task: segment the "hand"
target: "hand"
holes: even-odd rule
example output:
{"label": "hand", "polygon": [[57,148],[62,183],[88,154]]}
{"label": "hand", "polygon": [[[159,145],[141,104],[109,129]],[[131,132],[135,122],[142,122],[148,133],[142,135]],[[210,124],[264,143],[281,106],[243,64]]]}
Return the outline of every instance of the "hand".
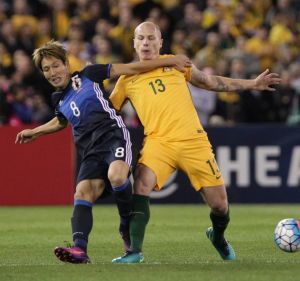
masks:
{"label": "hand", "polygon": [[275,73],[269,73],[269,69],[268,69],[266,70],[254,79],[255,85],[254,87],[256,91],[257,90],[263,91],[261,90],[275,91],[276,89],[269,86],[278,84],[281,82],[281,78],[279,78],[279,74]]}
{"label": "hand", "polygon": [[16,138],[15,143],[20,143],[20,144],[24,143],[28,143],[34,140],[38,137],[36,134],[34,134],[33,130],[29,129],[26,129],[22,131],[17,134]]}
{"label": "hand", "polygon": [[192,65],[192,64],[189,58],[184,55],[177,55],[173,57],[172,58],[173,62],[174,60],[174,65],[175,69],[176,69],[181,72],[183,72],[185,71],[185,67],[191,67]]}

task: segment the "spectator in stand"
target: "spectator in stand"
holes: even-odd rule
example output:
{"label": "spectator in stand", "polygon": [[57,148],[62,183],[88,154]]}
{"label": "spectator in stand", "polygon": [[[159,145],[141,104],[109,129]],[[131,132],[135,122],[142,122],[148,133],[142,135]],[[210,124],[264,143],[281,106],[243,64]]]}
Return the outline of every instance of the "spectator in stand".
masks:
{"label": "spectator in stand", "polygon": [[34,33],[36,32],[37,28],[38,22],[37,18],[32,15],[32,12],[27,0],[13,0],[13,7],[11,21],[14,27],[19,34],[21,34],[21,28],[25,26],[29,26],[33,32]]}
{"label": "spectator in stand", "polygon": [[120,61],[120,57],[116,54],[115,55],[112,51],[111,41],[109,39],[101,37],[100,35],[96,35],[93,39],[93,43],[96,53],[93,60],[95,63],[102,64],[113,63],[119,61]]}
{"label": "spectator in stand", "polygon": [[92,0],[93,1],[88,1],[87,6],[87,12],[88,16],[84,20],[84,28],[85,40],[87,41],[91,41],[92,37],[96,34],[95,28],[97,23],[99,19],[108,19],[108,10],[107,3],[106,1]]}
{"label": "spectator in stand", "polygon": [[2,23],[0,34],[0,40],[6,47],[11,54],[13,54],[13,52],[19,48],[19,43],[17,34],[15,29],[11,21],[12,20],[7,19]]}
{"label": "spectator in stand", "polygon": [[30,57],[22,50],[17,50],[14,54],[13,60],[14,66],[14,72],[11,78],[11,84],[16,85],[22,85],[25,89],[28,95],[39,94],[43,95],[47,103],[47,104],[51,104],[50,98],[50,94],[53,90],[51,86],[46,84],[44,78],[41,74],[33,65]]}
{"label": "spectator in stand", "polygon": [[[247,65],[247,71],[251,73],[258,72],[260,68],[259,67],[259,59],[253,55],[246,51],[246,37],[244,36],[239,36],[236,40],[235,46],[232,48],[225,50],[223,54],[227,60],[231,62],[232,61],[236,59],[241,60]],[[228,63],[227,70],[229,74],[230,70],[228,66],[231,66]]]}
{"label": "spectator in stand", "polygon": [[122,54],[123,61],[128,62],[132,60],[133,58],[133,53],[131,48],[132,40],[133,42],[134,30],[132,20],[132,10],[130,4],[127,4],[127,1],[120,1],[119,5],[119,9],[118,24],[110,30],[109,37],[116,41],[120,46]]}
{"label": "spectator in stand", "polygon": [[183,8],[183,18],[177,24],[177,28],[179,28],[183,29],[187,31],[198,29],[200,29],[202,26],[203,17],[202,13],[199,9],[196,3],[192,2],[188,2]]}
{"label": "spectator in stand", "polygon": [[217,61],[221,59],[222,57],[222,53],[220,47],[220,38],[218,33],[214,32],[209,32],[207,35],[207,39],[206,46],[197,52],[195,56],[195,65],[200,68],[206,67],[206,66],[215,68]]}
{"label": "spectator in stand", "polygon": [[52,23],[54,31],[55,36],[60,40],[64,40],[67,36],[70,23],[70,17],[68,9],[68,1],[62,0],[47,0],[48,7],[51,12],[52,10]]}
{"label": "spectator in stand", "polygon": [[40,46],[51,40],[52,36],[53,38],[51,27],[51,19],[47,16],[45,16],[40,19],[38,27],[37,34],[35,38],[35,46]]}
{"label": "spectator in stand", "polygon": [[84,29],[83,24],[80,18],[76,17],[73,17],[70,22],[70,26],[67,39],[64,43],[66,47],[69,54],[70,71],[73,72],[82,70],[86,64],[86,63],[90,61],[90,54],[89,52],[90,48],[90,44],[84,40]]}
{"label": "spectator in stand", "polygon": [[9,8],[9,5],[4,1],[0,1],[0,24],[5,20],[7,19],[9,11],[8,12]]}
{"label": "spectator in stand", "polygon": [[231,26],[229,22],[225,20],[223,20],[219,22],[218,27],[218,31],[220,38],[220,47],[223,51],[225,49],[232,48],[233,47],[235,43],[235,39],[232,35],[230,31],[230,28]]}
{"label": "spectator in stand", "polygon": [[12,70],[12,59],[11,55],[8,51],[6,46],[2,43],[0,43],[0,75],[9,76]]}
{"label": "spectator in stand", "polygon": [[13,114],[11,115],[9,120],[9,124],[13,126],[19,126],[23,124],[27,124],[32,123],[32,114],[31,99],[30,94],[28,90],[24,85],[20,84],[16,84],[12,86],[11,90],[14,94],[14,96],[13,100],[10,105]]}
{"label": "spectator in stand", "polygon": [[187,54],[191,52],[191,43],[186,37],[186,33],[184,29],[179,28],[175,30],[173,34],[171,48],[171,52],[177,54]]}
{"label": "spectator in stand", "polygon": [[110,34],[110,30],[112,29],[113,25],[108,20],[104,19],[99,19],[96,24],[95,31],[95,35],[99,35],[105,38],[106,37]]}
{"label": "spectator in stand", "polygon": [[53,118],[53,112],[49,105],[46,103],[44,97],[40,95],[36,94],[32,97],[32,105],[31,103],[32,109],[32,122],[36,124],[43,124],[49,121]]}
{"label": "spectator in stand", "polygon": [[295,39],[292,28],[293,21],[290,20],[292,19],[288,17],[291,15],[280,13],[275,16],[274,23],[271,28],[270,30],[269,39],[271,43],[277,46],[281,46],[283,45],[287,46],[290,44],[294,43]]}
{"label": "spectator in stand", "polygon": [[8,82],[5,78],[5,77],[0,75],[0,126],[9,122],[10,110],[10,106],[9,106],[7,94],[8,94],[7,90],[7,86]]}
{"label": "spectator in stand", "polygon": [[[13,65],[9,60],[14,57],[15,50],[23,50],[28,54],[53,38],[65,44],[74,55],[72,60],[72,70],[80,69],[85,63],[101,56],[91,43],[99,36],[110,43],[111,58],[116,57],[123,62],[131,62],[134,58],[134,54],[130,48],[133,37],[133,27],[147,19],[157,24],[163,32],[164,42],[161,53],[182,53],[187,55],[200,67],[213,66],[216,70],[216,75],[229,76],[231,62],[236,59],[242,59],[247,66],[247,73],[256,73],[268,68],[272,71],[280,73],[290,69],[290,65],[300,65],[300,9],[300,1],[292,0],[273,0],[256,1],[252,0],[234,1],[219,1],[215,0],[197,1],[167,0],[108,0],[1,0],[0,5],[0,79],[5,81],[5,89],[9,89],[15,82],[15,77]],[[20,83],[34,89],[44,95],[44,89],[37,89],[36,80],[26,80],[30,83]],[[217,48],[213,48],[206,40],[215,36],[219,42]],[[4,90],[5,96],[10,101],[15,93]],[[293,112],[300,112],[299,104],[296,100]],[[108,92],[114,85],[115,81],[111,80],[108,85]],[[238,120],[246,118],[242,113]],[[6,49],[3,57],[3,44]],[[129,110],[129,120],[131,115]]]}
{"label": "spectator in stand", "polygon": [[[114,63],[120,61],[121,59],[118,55],[113,53],[112,50],[111,40],[107,39],[109,38],[104,38],[99,35],[96,35],[93,39],[93,44],[96,53],[92,59],[93,63],[102,64]],[[113,89],[115,80],[114,79],[110,79],[110,80],[106,79],[104,82],[105,89],[110,93]],[[125,119],[125,124],[127,125],[126,121]]]}
{"label": "spectator in stand", "polygon": [[273,62],[275,58],[276,49],[273,44],[269,41],[269,34],[268,30],[266,26],[260,26],[255,32],[253,36],[245,42],[245,51],[250,54],[254,55],[259,61],[259,67],[260,67],[259,71],[262,71],[263,69],[272,68]]}

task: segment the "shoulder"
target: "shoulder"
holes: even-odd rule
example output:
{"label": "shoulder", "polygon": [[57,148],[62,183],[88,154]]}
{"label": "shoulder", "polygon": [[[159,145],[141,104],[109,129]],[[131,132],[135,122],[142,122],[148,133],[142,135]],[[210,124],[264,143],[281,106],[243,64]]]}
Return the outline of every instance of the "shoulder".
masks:
{"label": "shoulder", "polygon": [[131,80],[138,76],[138,74],[136,75],[122,75],[118,78],[117,83],[120,84],[120,83],[125,84],[129,83]]}

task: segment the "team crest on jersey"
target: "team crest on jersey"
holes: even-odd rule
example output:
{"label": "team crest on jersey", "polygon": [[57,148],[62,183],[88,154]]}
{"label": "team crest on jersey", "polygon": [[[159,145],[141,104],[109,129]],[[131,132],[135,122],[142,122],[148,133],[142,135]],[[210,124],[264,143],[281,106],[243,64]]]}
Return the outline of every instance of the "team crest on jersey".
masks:
{"label": "team crest on jersey", "polygon": [[167,72],[172,71],[172,68],[170,67],[164,67],[163,70],[163,72]]}
{"label": "team crest on jersey", "polygon": [[72,82],[72,87],[75,91],[79,92],[81,88],[82,82],[81,83],[81,79],[78,75],[78,74],[76,75],[71,78]]}

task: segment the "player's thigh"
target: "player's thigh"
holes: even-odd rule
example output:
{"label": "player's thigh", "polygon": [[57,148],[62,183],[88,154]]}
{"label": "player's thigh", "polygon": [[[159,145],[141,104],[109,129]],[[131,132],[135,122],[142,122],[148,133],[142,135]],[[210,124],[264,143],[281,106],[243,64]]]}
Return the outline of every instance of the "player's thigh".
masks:
{"label": "player's thigh", "polygon": [[140,195],[149,196],[149,195],[156,186],[157,182],[157,178],[154,172],[148,167],[140,163],[137,166],[134,173],[134,186],[133,184],[134,189],[134,193]]}
{"label": "player's thigh", "polygon": [[188,143],[185,143],[181,150],[178,166],[186,173],[191,182],[191,183],[196,190],[199,190],[203,187],[209,187],[220,186],[224,185],[224,180],[218,166],[213,152],[211,146],[209,142],[205,143],[201,142],[197,140],[194,140]]}
{"label": "player's thigh", "polygon": [[100,179],[105,180],[107,177],[108,169],[108,165],[99,155],[95,154],[91,155],[90,155],[82,160],[79,164],[79,168],[77,176],[77,186],[81,181],[85,180],[96,179]]}
{"label": "player's thigh", "polygon": [[161,189],[167,180],[174,171],[176,166],[176,151],[174,151],[173,147],[169,146],[167,143],[163,143],[157,140],[151,139],[147,139],[144,144],[138,163],[143,165],[149,168],[153,172],[156,177],[156,183],[154,187],[158,190]]}
{"label": "player's thigh", "polygon": [[108,172],[108,164],[103,160],[102,155],[92,154],[94,155],[90,155],[82,160],[79,164],[79,169],[76,182],[78,187],[79,183],[81,187],[82,183],[87,181],[90,182],[90,180],[100,180],[104,182],[105,186],[104,190],[98,197],[104,198],[108,196],[112,191],[111,185],[109,180],[107,176]]}

